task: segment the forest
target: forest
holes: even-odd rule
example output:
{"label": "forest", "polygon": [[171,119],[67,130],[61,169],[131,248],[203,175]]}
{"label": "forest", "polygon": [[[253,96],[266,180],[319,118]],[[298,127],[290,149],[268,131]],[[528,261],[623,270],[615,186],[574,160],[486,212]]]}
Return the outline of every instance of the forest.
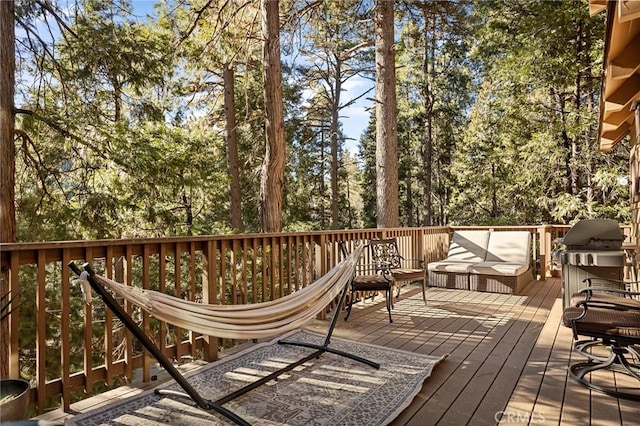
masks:
{"label": "forest", "polygon": [[[623,143],[603,154],[596,147],[604,39],[604,15],[590,17],[586,0],[400,0],[392,2],[365,0],[282,0],[278,1],[200,0],[16,0],[11,21],[15,29],[15,104],[14,157],[3,152],[3,167],[15,166],[16,241],[40,241],[217,234],[266,231],[260,212],[268,201],[280,212],[282,231],[380,227],[380,196],[388,196],[381,209],[397,209],[399,226],[569,223],[587,217],[613,218],[626,223],[630,217],[627,185],[629,146]],[[378,7],[391,4],[395,83],[395,119],[380,119],[376,55]],[[269,181],[264,159],[269,151],[269,96],[281,96],[285,153],[281,180]],[[265,8],[275,7],[281,83],[266,80]],[[397,163],[397,183],[391,191],[380,191],[380,153]],[[397,154],[377,147],[376,134],[388,129],[397,131]],[[355,138],[345,133],[345,123],[357,120],[355,105],[362,105],[364,131]],[[281,200],[265,195],[265,190],[281,184]]]}

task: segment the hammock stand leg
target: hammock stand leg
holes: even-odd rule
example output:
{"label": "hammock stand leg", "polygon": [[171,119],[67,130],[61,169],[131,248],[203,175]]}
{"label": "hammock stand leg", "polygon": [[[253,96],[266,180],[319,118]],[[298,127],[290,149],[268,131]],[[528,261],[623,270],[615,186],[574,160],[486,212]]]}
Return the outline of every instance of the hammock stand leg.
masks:
{"label": "hammock stand leg", "polygon": [[[339,310],[337,308],[329,327],[323,345],[317,345],[305,342],[284,340],[279,340],[278,344],[297,346],[311,348],[317,350],[313,357],[317,358],[325,352],[327,352],[342,356],[368,365],[376,369],[380,369],[380,364],[350,353],[334,349],[329,347],[331,337],[337,322]],[[338,307],[342,306],[347,294],[349,283],[348,281],[341,294],[337,305]]]}
{"label": "hammock stand leg", "polygon": [[[156,390],[156,395],[165,392],[169,395],[180,396],[190,398],[201,408],[208,411],[214,411],[224,416],[238,425],[249,426],[249,423],[231,411],[223,407],[218,403],[210,400],[204,399],[189,383],[185,378],[156,346],[146,334],[120,305],[110,293],[109,293],[93,279],[95,273],[89,264],[84,264],[84,268],[89,274],[88,280],[92,288],[103,300],[105,304],[122,322],[126,327],[154,357],[177,383],[185,390],[186,394],[179,392]],[[75,263],[71,262],[68,266],[75,273],[80,277],[81,271]]]}
{"label": "hammock stand leg", "polygon": [[[297,341],[291,341],[283,339],[278,341],[278,344],[311,348],[317,350],[316,351],[264,377],[241,388],[215,401],[216,404],[223,404],[235,399],[262,385],[299,366],[313,359],[319,358],[323,353],[327,352],[342,356],[368,365],[376,369],[380,369],[380,364],[350,353],[330,348],[328,346],[338,318],[338,311],[336,311],[330,325],[323,345],[317,345],[305,342]],[[349,281],[341,292],[340,300],[337,306],[342,306],[348,290]]]}

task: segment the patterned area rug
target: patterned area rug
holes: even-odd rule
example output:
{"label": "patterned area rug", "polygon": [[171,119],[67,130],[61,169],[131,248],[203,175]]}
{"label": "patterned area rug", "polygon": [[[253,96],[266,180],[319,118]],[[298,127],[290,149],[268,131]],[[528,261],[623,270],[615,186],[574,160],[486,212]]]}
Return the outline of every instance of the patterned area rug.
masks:
{"label": "patterned area rug", "polygon": [[[328,352],[224,405],[228,409],[253,425],[385,425],[394,419],[409,405],[434,367],[443,359],[340,339],[332,337],[330,347],[363,357],[381,364],[380,370]],[[255,345],[244,351],[215,363],[208,364],[187,376],[190,384],[206,399],[216,400],[245,385],[311,353],[313,349],[279,344],[275,341]],[[130,398],[74,417],[65,424],[76,425],[151,425],[166,424],[174,426],[204,424],[223,425],[234,424],[217,413],[202,410],[190,400],[157,395],[149,391]],[[294,340],[322,344],[325,337],[302,329],[285,336],[288,340]],[[174,381],[158,387],[164,389],[182,390]]]}

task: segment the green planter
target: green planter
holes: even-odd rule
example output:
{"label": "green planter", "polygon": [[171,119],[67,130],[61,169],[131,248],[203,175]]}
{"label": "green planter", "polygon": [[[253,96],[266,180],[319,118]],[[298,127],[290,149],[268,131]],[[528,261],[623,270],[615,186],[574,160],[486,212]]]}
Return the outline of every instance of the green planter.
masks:
{"label": "green planter", "polygon": [[0,379],[0,422],[26,420],[30,399],[30,382],[20,379]]}

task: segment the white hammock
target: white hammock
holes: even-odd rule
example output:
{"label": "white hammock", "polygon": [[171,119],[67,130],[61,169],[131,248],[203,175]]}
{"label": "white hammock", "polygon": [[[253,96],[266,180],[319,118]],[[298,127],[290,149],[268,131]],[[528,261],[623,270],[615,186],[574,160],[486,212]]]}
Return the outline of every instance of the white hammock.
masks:
{"label": "white hammock", "polygon": [[[274,336],[300,327],[328,306],[340,293],[351,279],[362,250],[362,246],[355,249],[351,254],[323,276],[305,288],[278,299],[271,301],[252,304],[232,305],[220,305],[206,304],[185,300],[153,290],[146,290],[122,284],[102,276],[94,275],[93,279],[119,296],[141,308],[157,319],[201,334],[225,338],[250,339]],[[83,273],[81,280],[86,281],[88,277]]]}

